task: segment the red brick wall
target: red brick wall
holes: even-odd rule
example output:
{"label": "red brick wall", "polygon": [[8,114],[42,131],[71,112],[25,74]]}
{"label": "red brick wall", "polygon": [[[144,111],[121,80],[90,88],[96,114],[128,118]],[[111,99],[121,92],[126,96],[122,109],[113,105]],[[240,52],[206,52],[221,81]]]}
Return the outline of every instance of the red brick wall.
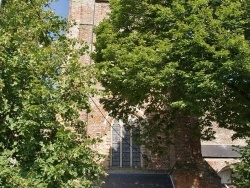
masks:
{"label": "red brick wall", "polygon": [[[94,37],[93,30],[94,26],[100,22],[104,18],[106,14],[109,10],[108,4],[104,2],[96,3],[95,0],[71,0],[70,3],[69,14],[68,21],[75,21],[76,25],[70,29],[69,37],[73,37],[78,38],[82,40],[88,44],[90,53],[93,50],[93,45]],[[102,138],[103,142],[95,145],[94,148],[103,154],[108,154],[104,162],[103,160],[105,166],[109,166],[109,161],[110,139],[110,126],[108,121],[112,120],[108,117],[108,113],[104,110],[103,110],[102,106],[99,102],[99,96],[90,96],[89,100],[92,108],[92,113],[81,112],[81,116],[87,123],[87,130],[90,137],[97,138]],[[93,62],[88,54],[81,57],[80,61],[85,64],[92,64]]]}
{"label": "red brick wall", "polygon": [[[72,27],[69,33],[69,37],[75,37],[81,39],[86,42],[89,46],[89,52],[94,50],[93,42],[95,41],[95,37],[93,33],[93,28],[101,22],[107,15],[110,10],[108,1],[84,0],[71,0],[70,4],[69,17],[69,21],[76,21],[76,26]],[[99,97],[96,96],[89,99],[92,107],[92,112],[88,114],[85,112],[81,112],[81,117],[86,120],[88,133],[92,137],[100,137],[103,141],[103,142],[93,147],[101,153],[108,154],[104,162],[105,166],[109,167],[110,163],[110,156],[109,158],[111,143],[111,126],[112,118],[108,116],[108,112],[104,110],[99,102]],[[143,147],[142,151],[143,157],[141,157],[144,168],[161,170],[162,169],[169,169],[169,165],[168,156],[162,157],[152,154]],[[94,63],[86,53],[80,60],[83,63],[90,64]]]}
{"label": "red brick wall", "polygon": [[[213,170],[209,170],[209,166],[205,163],[202,162],[200,150],[200,144],[199,140],[192,140],[189,134],[185,134],[189,132],[185,128],[177,129],[177,131],[179,136],[175,137],[175,146],[172,146],[170,151],[170,156],[161,157],[154,155],[145,149],[141,152],[145,154],[143,158],[143,163],[145,168],[158,169],[162,168],[164,169],[168,169],[170,164],[171,168],[177,163],[192,161],[195,156],[201,160],[197,163],[196,170],[190,170],[186,171],[182,169],[174,171],[174,176],[175,180],[181,179],[183,181],[178,181],[177,188],[191,187],[186,182],[190,182],[198,187],[203,183],[203,187],[217,187],[210,182],[215,181],[216,183],[218,179],[213,180],[212,176],[216,176]],[[84,40],[89,46],[90,51],[94,50],[93,42],[95,41],[95,37],[93,34],[93,30],[94,26],[99,24],[101,20],[106,17],[108,12],[110,11],[108,1],[82,0],[70,0],[69,21],[76,20],[76,25],[70,29],[68,36],[71,37],[75,37]],[[104,162],[105,166],[109,166],[109,158],[111,134],[110,122],[112,122],[112,118],[109,117],[107,112],[103,109],[98,97],[94,97],[90,99],[93,111],[89,114],[82,112],[82,116],[86,121],[88,125],[88,132],[91,137],[99,137],[103,139],[102,143],[94,147],[102,153],[107,154],[107,157]],[[88,64],[92,64],[93,62],[88,55],[84,55],[80,60],[82,62]],[[206,178],[202,177],[202,174],[197,173],[197,168],[205,174]],[[179,124],[185,127],[188,123],[184,120]]]}

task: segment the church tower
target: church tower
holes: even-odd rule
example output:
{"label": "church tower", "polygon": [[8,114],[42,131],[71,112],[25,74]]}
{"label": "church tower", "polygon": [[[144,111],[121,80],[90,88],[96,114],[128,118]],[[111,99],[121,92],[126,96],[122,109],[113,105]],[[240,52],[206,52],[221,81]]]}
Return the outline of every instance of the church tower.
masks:
{"label": "church tower", "polygon": [[[93,43],[95,39],[94,36],[93,32],[93,28],[97,25],[106,17],[108,12],[109,12],[109,1],[107,0],[71,0],[70,2],[69,15],[68,17],[70,22],[74,20],[76,22],[76,26],[71,30],[71,36],[74,37],[78,38],[86,42],[89,46],[89,49],[91,53],[93,50]],[[87,63],[92,63],[91,59],[86,55],[83,60]]]}
{"label": "church tower", "polygon": [[[96,1],[98,0],[71,0],[70,3],[68,20],[70,21],[76,22],[75,26],[70,29],[69,36],[75,38],[77,38],[85,42],[89,47],[88,51],[91,53],[94,47],[93,45],[95,38],[93,31],[94,27],[103,19],[106,17],[109,10],[109,5],[108,0]],[[106,131],[105,126],[101,125],[108,120],[106,120],[107,113],[101,107],[97,98],[91,98],[89,102],[92,102],[92,107],[93,111],[92,114],[82,114],[84,120],[88,123],[89,135],[92,137],[100,137]],[[93,64],[93,62],[89,55],[90,54],[86,54],[81,57],[80,61],[85,64]]]}
{"label": "church tower", "polygon": [[[100,153],[108,155],[103,164],[107,167],[123,167],[155,169],[167,170],[169,168],[168,157],[158,157],[153,155],[142,146],[137,146],[131,138],[133,134],[132,131],[125,130],[122,121],[113,119],[109,116],[107,112],[103,109],[98,97],[91,97],[89,100],[92,106],[92,112],[89,114],[82,112],[82,117],[87,123],[88,134],[92,137],[96,138],[100,138],[104,141],[96,148]],[[71,37],[78,38],[84,41],[88,44],[90,53],[94,50],[94,46],[95,36],[93,32],[94,27],[100,23],[108,14],[110,10],[109,7],[109,0],[70,0],[69,16],[67,20],[76,22],[76,25],[70,29],[69,36]],[[86,54],[79,60],[83,63],[88,64],[94,64],[89,55]]]}
{"label": "church tower", "polygon": [[[92,106],[92,112],[90,113],[82,112],[81,116],[87,123],[88,134],[94,138],[100,138],[104,141],[95,147],[96,150],[107,156],[103,163],[107,168],[114,167],[125,167],[155,170],[160,170],[169,171],[174,165],[174,163],[178,157],[184,159],[186,155],[189,151],[186,145],[173,149],[169,156],[160,157],[153,154],[142,146],[136,146],[131,138],[134,132],[125,130],[121,120],[116,120],[110,117],[107,111],[103,109],[98,97],[90,97],[89,100]],[[93,52],[94,48],[95,36],[93,32],[94,27],[98,25],[108,14],[110,12],[109,5],[109,0],[70,0],[70,4],[68,20],[76,22],[76,25],[70,29],[69,36],[71,37],[78,38],[86,42],[89,47],[89,52]],[[209,163],[205,165],[201,163],[202,169],[204,166],[204,177],[197,177],[198,179],[202,179],[204,187],[211,188],[217,188],[219,180],[214,170],[210,170],[207,168],[208,164],[213,167],[216,171],[220,171],[225,165],[225,159],[220,157],[221,152],[217,155],[215,152],[209,153],[209,151],[216,151],[220,148],[228,148],[232,154],[227,161],[234,164],[234,154],[231,150],[230,146],[232,145],[230,138],[231,133],[227,134],[228,131],[220,128],[216,128],[215,124],[216,136],[216,141],[203,142],[202,144],[203,158]],[[179,177],[183,180],[175,186],[178,188],[182,188],[187,186],[186,183],[190,177],[189,172],[181,170],[179,174],[175,172],[174,180]],[[88,54],[81,57],[80,61],[85,64],[92,64],[94,63]],[[227,171],[224,176],[222,173],[221,177],[227,180],[223,183],[228,183]],[[176,141],[175,145],[182,145],[181,138]],[[183,129],[183,138],[185,138],[186,133]],[[194,176],[192,176],[190,181],[195,180]],[[241,141],[235,145],[242,145]]]}
{"label": "church tower", "polygon": [[[96,0],[70,0],[69,9],[68,22],[75,22],[75,24],[70,30],[68,35],[73,38],[77,38],[85,42],[88,46],[88,50],[91,54],[94,48],[93,44],[95,39],[93,32],[94,27],[103,19],[106,17],[109,10],[109,4],[108,0],[104,0],[100,1]],[[107,155],[107,158],[103,162],[106,167],[110,166],[110,159],[109,159],[111,136],[111,129],[109,123],[113,121],[108,117],[108,113],[104,110],[99,102],[99,98],[90,96],[89,101],[91,103],[92,111],[91,113],[81,112],[81,116],[83,120],[87,123],[87,131],[89,136],[93,138],[100,138],[104,141],[100,145],[96,146],[98,151],[103,154]],[[85,64],[94,64],[88,53],[81,57],[80,61]]]}

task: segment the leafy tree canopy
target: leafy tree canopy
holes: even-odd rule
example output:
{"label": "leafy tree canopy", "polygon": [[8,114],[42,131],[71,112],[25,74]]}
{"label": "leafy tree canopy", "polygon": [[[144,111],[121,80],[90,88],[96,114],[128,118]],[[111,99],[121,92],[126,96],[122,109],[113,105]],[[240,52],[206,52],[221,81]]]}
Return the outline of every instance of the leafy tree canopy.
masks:
{"label": "leafy tree canopy", "polygon": [[79,111],[84,110],[90,111],[87,94],[95,92],[89,87],[91,84],[90,79],[91,69],[80,64],[79,59],[86,49],[84,45],[73,39],[66,38],[64,34],[67,28],[67,21],[61,19],[48,9],[49,0],[4,0],[0,12],[0,133],[0,187],[18,187],[22,188],[33,187],[46,187],[50,188],[67,187],[89,187],[99,182],[99,174],[103,172],[101,167],[97,163],[101,156],[90,149],[94,141],[88,138],[86,134],[85,124],[79,117]]}
{"label": "leafy tree canopy", "polygon": [[108,96],[103,101],[106,109],[111,110],[114,116],[126,119],[129,114],[136,114],[138,109],[142,109],[147,117],[154,114],[153,123],[144,126],[145,139],[151,139],[153,134],[163,133],[168,134],[170,129],[176,125],[176,119],[180,113],[188,117],[197,117],[203,136],[210,137],[213,132],[211,128],[212,122],[218,122],[219,126],[231,129],[236,132],[235,137],[245,137],[250,135],[250,125],[249,121],[250,107],[250,48],[249,44],[250,24],[249,14],[250,4],[249,0],[224,0],[220,1],[200,0],[137,0],[110,0],[111,14],[95,30],[97,37],[96,50],[93,56],[99,70],[99,79],[105,88]]}
{"label": "leafy tree canopy", "polygon": [[242,157],[240,162],[233,165],[232,166],[234,173],[233,181],[237,187],[246,188],[250,187],[250,140],[247,141],[247,146],[246,146],[243,148],[241,150]]}

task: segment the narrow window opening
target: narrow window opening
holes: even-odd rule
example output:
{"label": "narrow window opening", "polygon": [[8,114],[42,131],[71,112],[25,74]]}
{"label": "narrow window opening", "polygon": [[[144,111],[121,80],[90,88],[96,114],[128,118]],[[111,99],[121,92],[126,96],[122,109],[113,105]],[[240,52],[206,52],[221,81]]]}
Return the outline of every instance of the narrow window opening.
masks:
{"label": "narrow window opening", "polygon": [[141,167],[141,157],[140,146],[138,146],[134,143],[132,138],[135,134],[135,130],[132,129],[130,130],[125,129],[122,122],[120,121],[115,120],[112,126],[112,139],[111,162],[111,166],[114,167],[135,167],[133,168]]}

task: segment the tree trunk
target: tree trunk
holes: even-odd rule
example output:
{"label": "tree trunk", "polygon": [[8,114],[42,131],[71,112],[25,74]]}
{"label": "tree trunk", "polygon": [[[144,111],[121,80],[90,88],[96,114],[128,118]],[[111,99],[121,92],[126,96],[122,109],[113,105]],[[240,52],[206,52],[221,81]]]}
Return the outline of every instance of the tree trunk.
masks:
{"label": "tree trunk", "polygon": [[177,126],[175,130],[173,139],[174,143],[172,154],[171,162],[173,165],[173,172],[172,174],[174,179],[175,187],[178,188],[221,188],[220,178],[214,170],[203,160],[201,152],[200,131],[199,126],[195,118],[191,117],[182,116],[178,116],[176,119]]}

